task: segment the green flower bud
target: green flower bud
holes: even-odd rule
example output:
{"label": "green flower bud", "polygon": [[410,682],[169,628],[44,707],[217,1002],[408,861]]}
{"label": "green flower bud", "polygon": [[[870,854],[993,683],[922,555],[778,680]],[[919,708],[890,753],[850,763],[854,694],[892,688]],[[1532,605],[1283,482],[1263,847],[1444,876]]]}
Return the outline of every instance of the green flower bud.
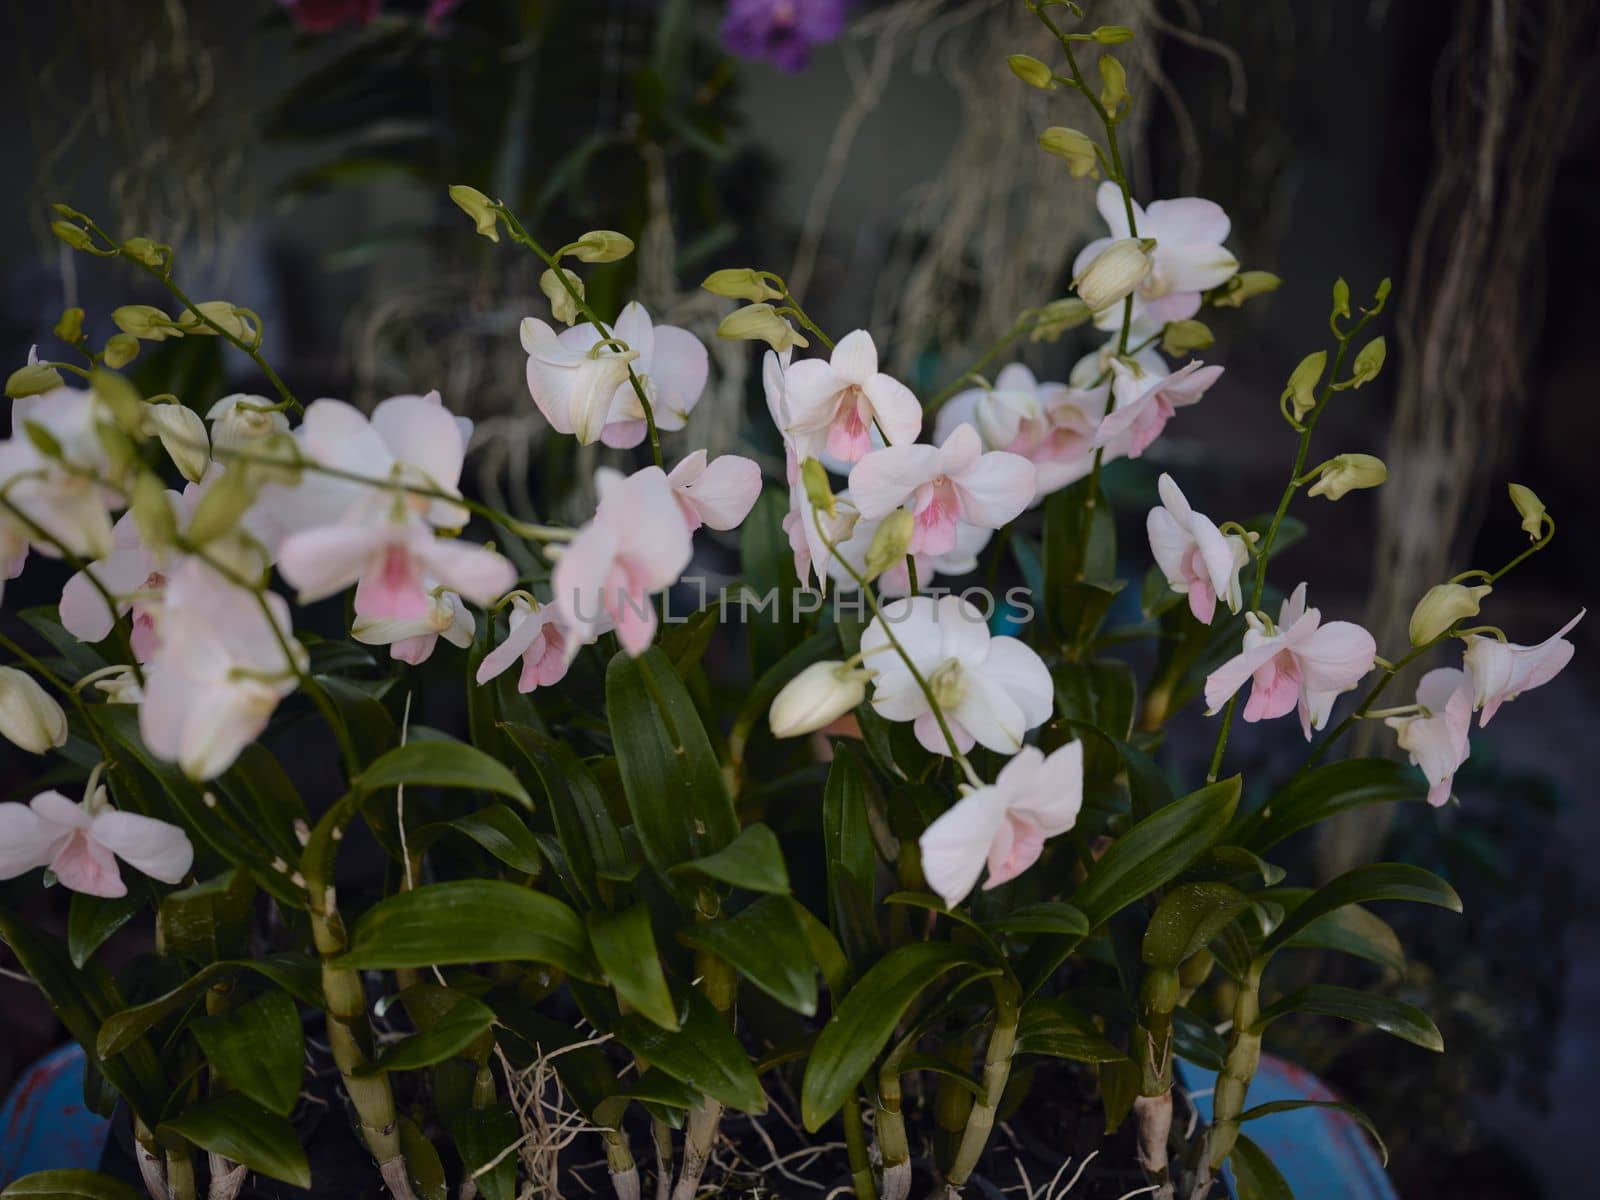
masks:
{"label": "green flower bud", "polygon": [[1168,356],[1179,357],[1198,349],[1203,349],[1214,344],[1214,335],[1207,325],[1197,320],[1188,319],[1165,324],[1162,337],[1162,349]]}
{"label": "green flower bud", "polygon": [[138,339],[160,341],[170,337],[182,337],[183,333],[166,313],[160,309],[150,305],[127,305],[116,309],[111,313],[114,324],[123,332]]}
{"label": "green flower bud", "polygon": [[105,407],[121,430],[128,433],[143,435],[145,415],[143,399],[138,390],[127,378],[110,370],[96,370],[91,373],[90,386],[97,398]]}
{"label": "green flower bud", "polygon": [[1275,291],[1281,286],[1282,280],[1273,273],[1262,271],[1245,271],[1239,273],[1209,293],[1207,298],[1213,306],[1220,307],[1239,308],[1248,299]]}
{"label": "green flower bud", "polygon": [[165,270],[169,263],[170,247],[156,242],[152,239],[140,236],[129,239],[122,244],[121,250],[124,255],[145,266],[157,270]]}
{"label": "green flower bud", "polygon": [[1048,152],[1062,158],[1067,162],[1070,174],[1075,178],[1098,177],[1098,159],[1095,143],[1085,134],[1075,129],[1061,126],[1053,126],[1046,129],[1039,137],[1039,145]]}
{"label": "green flower bud", "polygon": [[24,421],[23,426],[24,434],[32,445],[45,457],[54,461],[63,461],[65,452],[58,439],[43,425],[33,421]]}
{"label": "green flower bud", "polygon": [[1051,301],[1040,309],[1037,322],[1034,326],[1030,336],[1033,341],[1055,341],[1062,333],[1087,323],[1093,315],[1087,304],[1077,297],[1069,297]]}
{"label": "green flower bud", "polygon": [[59,220],[51,223],[51,231],[65,244],[76,250],[93,252],[95,248],[91,236],[87,230],[69,221]]}
{"label": "green flower bud", "polygon": [[1316,400],[1315,392],[1326,366],[1327,351],[1317,351],[1305,357],[1291,375],[1282,397],[1290,400],[1295,420],[1303,421],[1306,415],[1315,408]]}
{"label": "green flower bud", "polygon": [[449,198],[474,221],[476,232],[494,242],[499,241],[498,214],[493,207],[493,202],[481,191],[466,185],[453,185],[448,190]]}
{"label": "green flower bud", "polygon": [[1101,26],[1090,32],[1089,36],[1092,41],[1104,45],[1113,45],[1131,41],[1135,35],[1133,30],[1123,26]]}
{"label": "green flower bud", "polygon": [[1423,596],[1414,609],[1409,622],[1409,637],[1413,646],[1425,645],[1443,634],[1459,621],[1478,614],[1481,600],[1493,591],[1489,585],[1468,587],[1454,582],[1434,586]]}
{"label": "green flower bud", "polygon": [[1101,55],[1099,62],[1099,69],[1102,81],[1100,100],[1107,112],[1115,116],[1124,103],[1131,103],[1131,98],[1126,85],[1126,73],[1121,63],[1111,54]]}
{"label": "green flower bud", "polygon": [[1358,354],[1354,362],[1350,382],[1351,388],[1358,388],[1377,377],[1383,367],[1386,357],[1386,340],[1382,335],[1368,342]]}
{"label": "green flower bud", "polygon": [[836,503],[825,469],[819,460],[808,457],[801,466],[802,479],[808,497],[813,507],[832,517],[836,511]]}
{"label": "green flower bud", "polygon": [[1522,519],[1521,526],[1528,534],[1531,541],[1538,541],[1543,534],[1546,509],[1539,497],[1530,489],[1523,485],[1511,483],[1508,488],[1511,499]]}
{"label": "green flower bud", "polygon": [[902,507],[896,509],[883,519],[870,542],[865,559],[865,574],[869,580],[875,578],[905,558],[915,527],[915,521],[910,511]]}
{"label": "green flower bud", "polygon": [[634,241],[619,232],[608,230],[599,230],[586,233],[576,241],[563,249],[562,253],[569,254],[583,262],[594,263],[606,263],[621,260],[634,252]]}
{"label": "green flower bud", "polygon": [[807,347],[809,343],[806,338],[795,330],[769,303],[757,303],[744,306],[729,314],[718,326],[717,335],[732,340],[764,340],[777,352],[794,347]]}
{"label": "green flower bud", "polygon": [[145,434],[157,436],[163,448],[184,478],[191,482],[200,482],[210,465],[209,443],[204,424],[198,413],[178,403],[147,404],[143,405]]}
{"label": "green flower bud", "polygon": [[1346,281],[1341,277],[1335,280],[1333,287],[1333,303],[1331,315],[1335,318],[1347,318],[1351,315],[1349,286]]}
{"label": "green flower bud", "polygon": [[107,342],[102,353],[102,360],[106,365],[114,370],[120,369],[135,359],[141,350],[138,339],[126,333],[120,333],[111,337]]}
{"label": "green flower bud", "polygon": [[5,395],[14,399],[41,394],[63,386],[63,378],[57,369],[44,363],[30,362],[10,374],[5,385]]}
{"label": "green flower bud", "polygon": [[81,307],[71,307],[64,311],[53,329],[54,334],[64,342],[75,345],[82,337],[82,328],[85,314]]}
{"label": "green flower bud", "polygon": [[1025,83],[1032,87],[1043,90],[1051,90],[1056,86],[1051,69],[1042,61],[1032,56],[1024,54],[1013,54],[1008,57],[1008,65],[1015,75]]}
{"label": "green flower bud", "polygon": [[1340,454],[1317,469],[1318,479],[1309,490],[1309,496],[1324,496],[1331,501],[1337,501],[1350,491],[1378,487],[1388,479],[1386,465],[1377,457],[1365,454]]}
{"label": "green flower bud", "polygon": [[539,280],[540,289],[550,303],[554,317],[569,326],[574,325],[580,314],[578,305],[568,288],[563,285],[556,271],[560,270],[580,298],[585,295],[583,282],[576,273],[564,268],[545,269]]}
{"label": "green flower bud", "polygon": [[232,532],[256,500],[257,487],[251,473],[237,468],[231,468],[223,471],[203,492],[190,519],[187,532],[189,541],[200,546]]}
{"label": "green flower bud", "polygon": [[253,342],[256,337],[256,331],[249,319],[229,301],[205,301],[197,304],[194,310],[187,310],[178,318],[178,325],[184,333],[217,337],[218,329],[235,339],[246,342]]}
{"label": "green flower bud", "polygon": [[142,543],[147,549],[157,550],[172,546],[177,536],[176,520],[163,482],[154,472],[141,471],[135,481],[129,507]]}
{"label": "green flower bud", "polygon": [[713,294],[725,298],[757,302],[781,298],[783,293],[769,284],[758,272],[749,268],[728,268],[715,271],[704,280],[700,287]]}

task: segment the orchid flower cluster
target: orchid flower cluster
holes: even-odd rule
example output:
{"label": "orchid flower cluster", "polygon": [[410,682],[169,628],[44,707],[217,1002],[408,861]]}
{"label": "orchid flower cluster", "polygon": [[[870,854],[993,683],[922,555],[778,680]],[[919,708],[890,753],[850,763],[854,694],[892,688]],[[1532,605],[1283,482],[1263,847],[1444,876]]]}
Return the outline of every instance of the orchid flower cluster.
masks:
{"label": "orchid flower cluster", "polygon": [[[718,335],[763,343],[763,410],[742,453],[712,457],[685,436],[710,379],[707,346],[633,302],[608,319],[589,300],[583,271],[627,258],[633,242],[603,229],[548,251],[501,202],[465,185],[450,190],[481,236],[535,253],[549,312],[520,322],[529,403],[558,444],[604,448],[588,519],[568,527],[495,510],[462,487],[474,429],[435,392],[393,396],[367,412],[334,398],[303,404],[262,355],[261,319],[230,301],[191,301],[175,280],[176,251],[149,238],[115,239],[83,212],[57,205],[56,235],[78,252],[139,268],[171,292],[173,309],[126,305],[98,350],[71,309],[54,332],[76,362],[31,356],[10,378],[12,436],[0,444],[0,556],[10,579],[39,557],[70,569],[55,606],[22,612],[29,640],[0,637],[0,734],[63,765],[30,803],[0,803],[0,879],[41,876],[73,892],[65,945],[0,907],[0,933],[131,1112],[144,1180],[155,1200],[237,1196],[252,1171],[307,1188],[312,1172],[290,1118],[301,1101],[306,1019],[319,1022],[373,1170],[396,1200],[444,1195],[448,1181],[494,1200],[579,1167],[526,1126],[547,1085],[600,1141],[617,1196],[695,1196],[738,1124],[791,1101],[806,1132],[838,1121],[854,1195],[905,1200],[919,1175],[952,1198],[994,1162],[989,1133],[1039,1079],[1088,1075],[1113,1130],[1131,1117],[1152,1193],[1205,1198],[1226,1162],[1241,1180],[1276,1174],[1240,1125],[1282,1107],[1244,1108],[1266,1027],[1293,1012],[1358,1021],[1441,1050],[1433,1022],[1382,987],[1271,990],[1262,974],[1283,948],[1347,954],[1392,967],[1398,943],[1365,902],[1405,899],[1460,909],[1449,883],[1403,863],[1360,867],[1318,889],[1291,888],[1265,855],[1291,835],[1362,804],[1449,800],[1473,722],[1552,679],[1572,657],[1571,623],[1534,646],[1472,621],[1501,577],[1552,539],[1555,523],[1530,488],[1510,487],[1529,544],[1497,570],[1470,569],[1419,599],[1404,652],[1385,660],[1369,631],[1311,607],[1303,581],[1269,607],[1268,568],[1299,492],[1329,502],[1386,480],[1381,460],[1347,452],[1307,466],[1319,417],[1382,371],[1384,339],[1357,342],[1386,305],[1387,281],[1359,312],[1339,281],[1328,322],[1334,345],[1295,367],[1278,403],[1297,447],[1287,485],[1268,518],[1215,521],[1166,473],[1131,561],[1148,564],[1137,604],[1126,607],[1104,471],[1143,456],[1224,377],[1204,321],[1278,287],[1269,273],[1240,270],[1225,212],[1204,198],[1134,201],[1117,134],[1133,101],[1114,52],[1126,29],[1061,30],[1062,3],[1032,10],[1057,37],[1064,67],[1014,55],[1023,83],[1086,101],[1103,136],[1056,125],[1039,139],[1076,177],[1095,176],[1107,233],[1077,256],[1071,295],[1030,310],[972,367],[929,398],[884,371],[870,331],[830,338],[774,272],[727,267],[703,287],[737,302]],[[143,395],[123,371],[149,343],[217,337],[248,358],[274,395]],[[674,620],[670,598],[712,542],[738,546],[743,596],[833,596],[836,606],[775,604],[734,635],[715,601]],[[1276,787],[1222,775],[1232,722],[1297,717],[1308,759]],[[1155,763],[1169,715],[1201,696],[1218,729],[1207,778],[1189,791]],[[160,989],[127,990],[95,957],[118,926],[153,910]],[[346,831],[359,820],[392,863],[381,895],[361,896],[336,869]],[[1098,342],[1056,383],[1006,355],[1082,326]],[[1218,1073],[1209,1128],[1174,1120],[1174,1056]],[[455,733],[412,722],[413,699],[456,664],[466,716]],[[1358,720],[1383,720],[1409,761],[1323,758]],[[302,746],[314,726],[338,747],[338,786],[307,798]],[[1450,643],[1462,662],[1423,674],[1412,705],[1375,707],[1400,671]],[[336,597],[349,640],[318,638],[301,610]],[[1146,682],[1110,649],[1143,639],[1158,647]],[[1077,59],[1099,47],[1096,88]],[[1342,696],[1370,685],[1330,730]],[[725,678],[743,645],[749,673]],[[983,572],[989,589],[947,586]]]}

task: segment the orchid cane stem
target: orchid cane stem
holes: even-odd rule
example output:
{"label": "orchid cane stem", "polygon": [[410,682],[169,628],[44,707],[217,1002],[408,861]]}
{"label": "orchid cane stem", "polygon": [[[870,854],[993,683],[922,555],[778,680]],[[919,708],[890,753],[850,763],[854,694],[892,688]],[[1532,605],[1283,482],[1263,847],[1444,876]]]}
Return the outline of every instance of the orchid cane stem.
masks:
{"label": "orchid cane stem", "polygon": [[1020,989],[1012,981],[997,977],[994,981],[996,1008],[995,1024],[987,1043],[982,1081],[983,1091],[972,1107],[947,1178],[951,1188],[959,1190],[971,1175],[988,1142],[1009,1075],[1015,1048],[1020,1009]]}

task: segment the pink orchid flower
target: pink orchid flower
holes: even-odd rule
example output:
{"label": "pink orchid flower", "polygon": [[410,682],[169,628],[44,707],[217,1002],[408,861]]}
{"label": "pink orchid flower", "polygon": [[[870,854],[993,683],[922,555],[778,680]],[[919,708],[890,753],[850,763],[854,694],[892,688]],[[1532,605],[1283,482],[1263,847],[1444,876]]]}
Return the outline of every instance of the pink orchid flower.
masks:
{"label": "pink orchid flower", "polygon": [[117,863],[118,857],[147,876],[169,884],[177,884],[188,874],[194,858],[192,843],[182,829],[166,822],[116,810],[107,803],[104,788],[98,787],[80,804],[53,790],[38,794],[28,805],[12,802],[0,804],[0,879],[12,879],[37,867],[47,867],[62,885],[73,891],[102,898],[120,898],[128,893]]}
{"label": "pink orchid flower", "polygon": [[1503,703],[1515,699],[1522,693],[1547,683],[1563,670],[1574,655],[1574,645],[1565,637],[1587,613],[1582,609],[1576,616],[1544,642],[1532,646],[1504,643],[1495,638],[1478,635],[1468,636],[1465,663],[1473,682],[1475,707],[1481,709],[1480,727],[1487,725]]}
{"label": "pink orchid flower", "polygon": [[319,464],[377,481],[401,483],[423,491],[392,489],[308,470],[300,486],[289,491],[281,510],[293,530],[278,547],[280,569],[305,604],[336,593],[355,583],[355,614],[374,620],[426,621],[433,609],[432,589],[440,585],[478,604],[491,602],[513,584],[516,572],[509,560],[485,547],[436,536],[435,526],[455,528],[465,523],[468,511],[455,500],[468,436],[459,421],[443,407],[437,393],[387,399],[375,409],[370,422],[356,410],[338,401],[320,400],[311,405],[297,437],[305,453]]}
{"label": "pink orchid flower", "polygon": [[883,439],[895,446],[914,442],[921,430],[922,409],[914,394],[903,384],[878,371],[878,356],[871,334],[857,329],[838,341],[827,362],[810,358],[791,364],[783,373],[788,422],[782,428],[793,439],[799,459],[828,457],[841,464],[857,463],[873,449],[873,429],[880,431]]}
{"label": "pink orchid flower", "polygon": [[1430,785],[1427,798],[1429,805],[1442,806],[1450,797],[1454,775],[1470,755],[1469,732],[1473,711],[1473,685],[1470,675],[1461,669],[1441,668],[1426,673],[1419,682],[1415,697],[1420,713],[1386,718],[1385,724],[1396,731],[1399,747],[1408,752],[1412,763],[1422,770]]}
{"label": "pink orchid flower", "polygon": [[1206,366],[1197,360],[1164,377],[1143,376],[1121,359],[1111,363],[1115,408],[1099,424],[1093,443],[1096,448],[1105,447],[1112,455],[1137,458],[1153,443],[1176,413],[1177,408],[1195,404],[1224,372],[1221,366]]}
{"label": "pink orchid flower", "polygon": [[1033,650],[1012,637],[992,637],[981,612],[963,597],[918,595],[891,601],[863,632],[860,651],[875,673],[872,707],[887,720],[912,721],[918,741],[933,754],[951,753],[925,691],[889,641],[885,620],[933,693],[956,745],[964,753],[977,743],[1004,755],[1019,751],[1026,731],[1048,720],[1053,710],[1053,687],[1047,667]]}
{"label": "pink orchid flower", "polygon": [[476,682],[481,685],[498,676],[520,659],[522,666],[517,685],[519,693],[529,693],[539,687],[552,685],[564,678],[579,645],[562,626],[559,610],[552,604],[535,608],[523,595],[513,597],[507,637],[483,658],[476,675]]}
{"label": "pink orchid flower", "polygon": [[1033,464],[1019,455],[1001,451],[983,452],[976,428],[958,424],[940,447],[923,444],[885,447],[866,456],[850,471],[849,488],[863,517],[881,518],[900,506],[910,507],[916,522],[909,550],[914,554],[942,555],[954,549],[959,522],[996,530],[1019,515],[1034,499],[1036,476]]}
{"label": "pink orchid flower", "polygon": [[[8,562],[16,562],[28,544],[46,557],[60,557],[63,551],[82,559],[101,559],[112,553],[112,509],[122,506],[119,494],[93,481],[109,474],[109,463],[96,431],[100,423],[110,423],[110,415],[94,393],[64,387],[13,401],[11,438],[0,443],[0,479],[9,507],[0,520],[7,530],[0,539]],[[59,446],[59,458],[42,452],[27,432],[32,425]]]}
{"label": "pink orchid flower", "polygon": [[[919,585],[925,587],[938,577],[960,577],[977,571],[979,555],[992,538],[992,531],[960,522],[958,526],[955,546],[945,554],[913,556]],[[866,556],[882,519],[856,519],[848,538],[839,543],[837,557],[826,566],[829,576],[846,592],[856,589],[855,580],[845,568],[845,562],[859,574],[865,574]],[[909,569],[903,559],[881,573],[875,581],[881,595],[892,597],[906,596],[911,593]],[[838,498],[842,504],[850,503],[848,493],[842,493]]]}
{"label": "pink orchid flower", "polygon": [[735,455],[724,455],[709,461],[707,451],[699,448],[685,458],[666,476],[691,533],[704,525],[716,530],[731,530],[741,525],[755,504],[761,489],[760,467],[750,459]]}
{"label": "pink orchid flower", "polygon": [[1057,383],[1040,383],[1026,366],[1015,362],[1000,370],[992,390],[977,388],[958,393],[939,412],[934,438],[942,443],[958,424],[971,423],[980,431],[986,449],[1007,451],[1029,459],[1036,469],[1036,503],[1045,496],[1089,474],[1093,463],[1093,435],[1106,406],[1107,390],[1093,391]]}
{"label": "pink orchid flower", "polygon": [[1083,777],[1082,742],[1070,742],[1047,756],[1035,746],[1025,746],[1003,766],[993,785],[972,790],[931,824],[920,838],[923,872],[930,887],[952,908],[969,894],[987,863],[986,891],[1018,877],[1039,859],[1045,841],[1074,827],[1082,805]]}
{"label": "pink orchid flower", "polygon": [[185,559],[170,572],[156,623],[160,643],[145,672],[144,698],[139,711],[141,737],[149,751],[160,759],[176,762],[190,779],[207,780],[227,770],[245,746],[260,736],[280,699],[294,690],[305,659],[304,649],[293,638],[287,603],[271,591],[260,595],[233,585],[199,559]]}
{"label": "pink orchid flower", "polygon": [[629,302],[612,325],[610,333],[627,347],[626,352],[598,347],[601,335],[585,321],[557,334],[549,325],[531,317],[522,323],[522,341],[529,355],[527,382],[535,403],[557,431],[576,435],[585,444],[598,440],[613,448],[630,448],[643,442],[649,429],[643,408],[627,374],[629,365],[643,387],[659,431],[680,431],[705,390],[709,361],[705,347],[693,334],[679,327],[655,324],[641,304]]}
{"label": "pink orchid flower", "polygon": [[1312,730],[1324,727],[1336,696],[1353,688],[1373,667],[1377,647],[1371,634],[1354,623],[1337,621],[1322,625],[1320,610],[1306,608],[1306,584],[1302,582],[1282,605],[1277,628],[1268,627],[1256,613],[1248,613],[1242,652],[1208,675],[1204,689],[1209,715],[1214,715],[1248,680],[1254,683],[1242,715],[1247,722],[1280,717],[1297,708],[1303,731],[1309,741]]}
{"label": "pink orchid flower", "polygon": [[[1204,292],[1224,283],[1238,271],[1238,260],[1223,245],[1232,225],[1223,208],[1202,198],[1180,198],[1154,202],[1146,209],[1133,205],[1137,236],[1155,240],[1151,271],[1134,293],[1134,319],[1149,328],[1193,317],[1200,309]],[[1097,206],[1110,235],[1087,244],[1074,261],[1072,275],[1077,278],[1110,243],[1132,235],[1121,189],[1109,182],[1102,183],[1096,194]],[[1096,325],[1103,329],[1120,329],[1123,313],[1120,303],[1096,315]]]}
{"label": "pink orchid flower", "polygon": [[613,622],[624,649],[637,657],[652,643],[657,620],[650,596],[673,585],[692,559],[692,539],[666,474],[652,465],[629,476],[602,467],[595,475],[599,502],[594,517],[565,548],[554,572],[554,602],[565,625],[586,643],[598,635],[607,619]]}
{"label": "pink orchid flower", "polygon": [[470,647],[475,629],[475,618],[457,593],[435,587],[430,592],[430,609],[423,617],[406,619],[357,617],[352,624],[352,637],[366,645],[388,645],[393,659],[415,667],[430,658],[440,638],[460,648]]}
{"label": "pink orchid flower", "polygon": [[831,514],[815,508],[795,466],[791,460],[790,481],[790,509],[780,525],[788,537],[798,579],[802,586],[808,586],[814,576],[818,589],[825,592],[828,578],[838,569],[834,559],[834,547],[842,546],[849,541],[861,518],[855,503],[843,494],[835,496],[835,511]]}
{"label": "pink orchid flower", "polygon": [[1224,598],[1231,611],[1238,613],[1242,603],[1239,575],[1249,556],[1244,539],[1237,534],[1223,535],[1208,517],[1193,510],[1171,476],[1163,473],[1157,482],[1162,505],[1149,511],[1147,529],[1153,556],[1172,590],[1188,597],[1190,609],[1197,620],[1208,625],[1212,622],[1218,597]]}

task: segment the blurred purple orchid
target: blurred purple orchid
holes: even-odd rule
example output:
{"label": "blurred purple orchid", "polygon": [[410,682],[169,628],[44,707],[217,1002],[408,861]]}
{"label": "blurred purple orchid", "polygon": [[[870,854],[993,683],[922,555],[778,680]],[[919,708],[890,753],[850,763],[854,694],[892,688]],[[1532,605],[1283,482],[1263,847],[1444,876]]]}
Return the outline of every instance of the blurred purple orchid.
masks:
{"label": "blurred purple orchid", "polygon": [[[369,24],[379,13],[383,0],[278,0],[279,4],[286,9],[297,28],[304,33],[328,33],[350,25],[360,27]],[[424,24],[430,29],[436,28],[445,17],[465,0],[428,0],[424,14]]]}
{"label": "blurred purple orchid", "polygon": [[731,0],[722,28],[723,42],[732,52],[745,58],[770,61],[781,69],[797,73],[807,67],[812,47],[834,40],[843,31],[848,0]]}

